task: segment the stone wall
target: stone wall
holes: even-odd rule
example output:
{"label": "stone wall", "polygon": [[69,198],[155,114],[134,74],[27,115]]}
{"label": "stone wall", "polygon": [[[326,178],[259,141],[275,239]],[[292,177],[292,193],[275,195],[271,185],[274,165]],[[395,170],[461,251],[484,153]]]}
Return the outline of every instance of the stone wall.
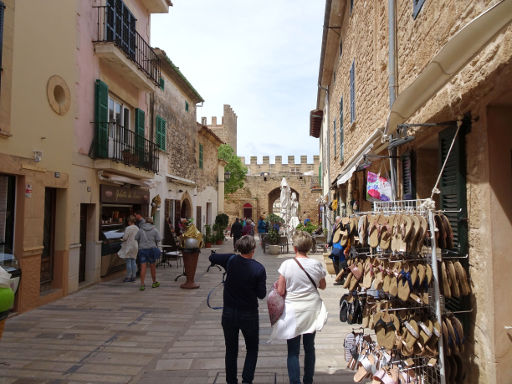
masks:
{"label": "stone wall", "polygon": [[207,125],[207,127],[213,131],[223,142],[229,144],[233,148],[235,153],[237,153],[237,116],[233,110],[230,105],[225,104],[223,107],[223,115],[220,125],[218,122],[216,117],[212,117],[210,126],[207,123],[207,117],[202,117],[201,121],[203,125]]}
{"label": "stone wall", "polygon": [[162,75],[165,83],[164,90],[158,89],[155,92],[155,115],[159,115],[166,120],[166,139],[168,163],[168,173],[184,178],[194,180],[197,168],[198,146],[197,136],[198,132],[198,127],[196,121],[196,107],[193,103],[189,103],[189,110],[186,112],[185,105],[186,97],[166,74],[162,71]]}
{"label": "stone wall", "polygon": [[[196,177],[196,184],[197,182],[199,192],[203,190],[208,186],[213,186],[216,188],[218,176],[218,144],[214,143],[207,137],[200,134],[198,137],[198,141],[197,156],[195,160],[195,164],[197,168]],[[199,144],[203,145],[203,168],[199,168]]]}
{"label": "stone wall", "polygon": [[[251,174],[248,174],[245,181],[244,187],[226,197],[224,201],[224,212],[229,215],[231,223],[235,217],[242,217],[244,204],[249,203],[253,208],[253,219],[256,220],[261,216],[266,216],[271,212],[272,204],[280,195],[280,187],[283,176],[285,177],[292,190],[298,195],[299,207],[299,215],[302,220],[308,216],[316,225],[318,222],[318,204],[317,200],[321,195],[321,191],[318,187],[318,170],[317,165],[306,163],[305,156],[301,156],[302,163],[294,165],[292,160],[289,165],[283,164],[280,160],[281,156],[276,157],[276,167],[271,167],[268,175],[260,175],[261,166],[268,166],[268,162],[265,161],[269,156],[264,156],[264,164],[256,164],[256,157],[252,157],[253,163],[248,166],[251,170]],[[305,175],[299,172],[292,173],[289,169],[297,166],[300,169],[313,171],[311,175]],[[318,156],[315,156],[315,160],[318,165]]]}
{"label": "stone wall", "polygon": [[313,155],[313,163],[308,163],[306,155],[300,155],[300,163],[295,163],[295,156],[287,156],[287,164],[283,164],[282,156],[275,156],[273,165],[270,162],[270,156],[263,156],[262,163],[257,163],[257,156],[250,156],[250,163],[246,164],[246,158],[242,156],[240,158],[241,162],[248,168],[248,175],[255,176],[259,176],[265,172],[272,174],[291,175],[300,175],[306,172],[312,172],[317,175],[319,171],[319,155]]}
{"label": "stone wall", "polygon": [[[338,50],[338,58],[334,65],[334,72],[329,92],[329,115],[330,175],[332,180],[339,174],[346,163],[354,154],[375,129],[383,126],[386,120],[389,103],[387,61],[387,14],[386,1],[360,1],[355,3],[351,13],[347,6],[342,17],[340,35],[338,46],[342,45],[341,56]],[[350,72],[353,63],[355,70],[355,121],[351,123]],[[342,97],[343,99],[343,157],[340,157],[340,103]],[[336,128],[336,143],[334,143],[334,120]]]}

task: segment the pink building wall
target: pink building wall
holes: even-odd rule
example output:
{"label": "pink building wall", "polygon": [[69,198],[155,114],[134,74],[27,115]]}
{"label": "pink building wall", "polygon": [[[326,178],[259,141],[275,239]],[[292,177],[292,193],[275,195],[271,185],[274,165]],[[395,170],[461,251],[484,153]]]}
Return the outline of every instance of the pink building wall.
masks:
{"label": "pink building wall", "polygon": [[[99,58],[95,55],[93,41],[98,39],[98,9],[92,7],[100,2],[94,2],[78,1],[77,26],[78,44],[76,53],[78,73],[78,78],[76,86],[77,106],[75,117],[75,148],[78,153],[88,155],[94,135],[94,125],[95,85],[95,81],[100,78],[101,71]],[[134,0],[123,0],[137,20],[136,25],[137,32],[149,43],[150,39],[150,15],[140,1]],[[145,91],[138,90],[138,105],[132,106],[146,111],[146,132],[149,132],[149,106]],[[113,71],[108,71],[109,77],[119,83],[125,82],[121,76]],[[132,89],[131,84],[127,84],[127,88]]]}

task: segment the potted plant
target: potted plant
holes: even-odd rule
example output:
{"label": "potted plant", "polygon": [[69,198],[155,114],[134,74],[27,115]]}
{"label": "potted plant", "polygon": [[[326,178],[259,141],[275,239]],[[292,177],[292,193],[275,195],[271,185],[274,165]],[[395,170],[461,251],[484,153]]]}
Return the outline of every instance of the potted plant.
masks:
{"label": "potted plant", "polygon": [[265,220],[267,224],[267,226],[269,230],[274,229],[278,232],[280,227],[284,223],[284,219],[277,215],[273,213],[270,213]]}
{"label": "potted plant", "polygon": [[209,225],[205,225],[205,248],[210,248],[212,244],[212,235],[211,226]]}
{"label": "potted plant", "polygon": [[222,245],[224,240],[224,235],[223,230],[220,225],[216,223],[216,224],[213,225],[214,235],[214,237],[216,245]]}
{"label": "potted plant", "polygon": [[268,245],[268,249],[270,254],[276,255],[280,254],[280,250],[281,248],[279,244],[279,240],[280,238],[279,233],[276,229],[272,228],[268,231],[268,232],[265,237],[265,241]]}

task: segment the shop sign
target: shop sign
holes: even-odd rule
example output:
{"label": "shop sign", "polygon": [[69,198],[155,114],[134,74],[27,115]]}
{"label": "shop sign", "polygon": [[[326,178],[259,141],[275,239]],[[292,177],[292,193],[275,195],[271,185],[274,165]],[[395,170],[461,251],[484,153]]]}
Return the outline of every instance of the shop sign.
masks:
{"label": "shop sign", "polygon": [[149,190],[142,188],[137,188],[121,187],[106,185],[101,185],[100,190],[100,199],[102,203],[111,203],[134,204],[149,204]]}
{"label": "shop sign", "polygon": [[32,185],[30,184],[26,184],[25,193],[25,197],[27,198],[31,198],[32,196]]}

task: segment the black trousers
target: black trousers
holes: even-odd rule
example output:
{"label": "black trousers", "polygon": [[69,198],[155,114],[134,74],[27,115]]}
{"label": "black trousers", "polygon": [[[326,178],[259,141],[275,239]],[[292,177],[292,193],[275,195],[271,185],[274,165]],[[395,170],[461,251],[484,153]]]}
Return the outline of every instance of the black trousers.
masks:
{"label": "black trousers", "polygon": [[222,317],[222,325],[224,333],[226,351],[225,358],[226,380],[228,384],[234,384],[238,383],[237,374],[237,364],[239,340],[239,331],[241,331],[245,340],[246,349],[247,351],[244,364],[242,376],[243,383],[252,383],[256,366],[258,354],[259,336],[259,318],[258,311],[243,311],[224,307]]}

